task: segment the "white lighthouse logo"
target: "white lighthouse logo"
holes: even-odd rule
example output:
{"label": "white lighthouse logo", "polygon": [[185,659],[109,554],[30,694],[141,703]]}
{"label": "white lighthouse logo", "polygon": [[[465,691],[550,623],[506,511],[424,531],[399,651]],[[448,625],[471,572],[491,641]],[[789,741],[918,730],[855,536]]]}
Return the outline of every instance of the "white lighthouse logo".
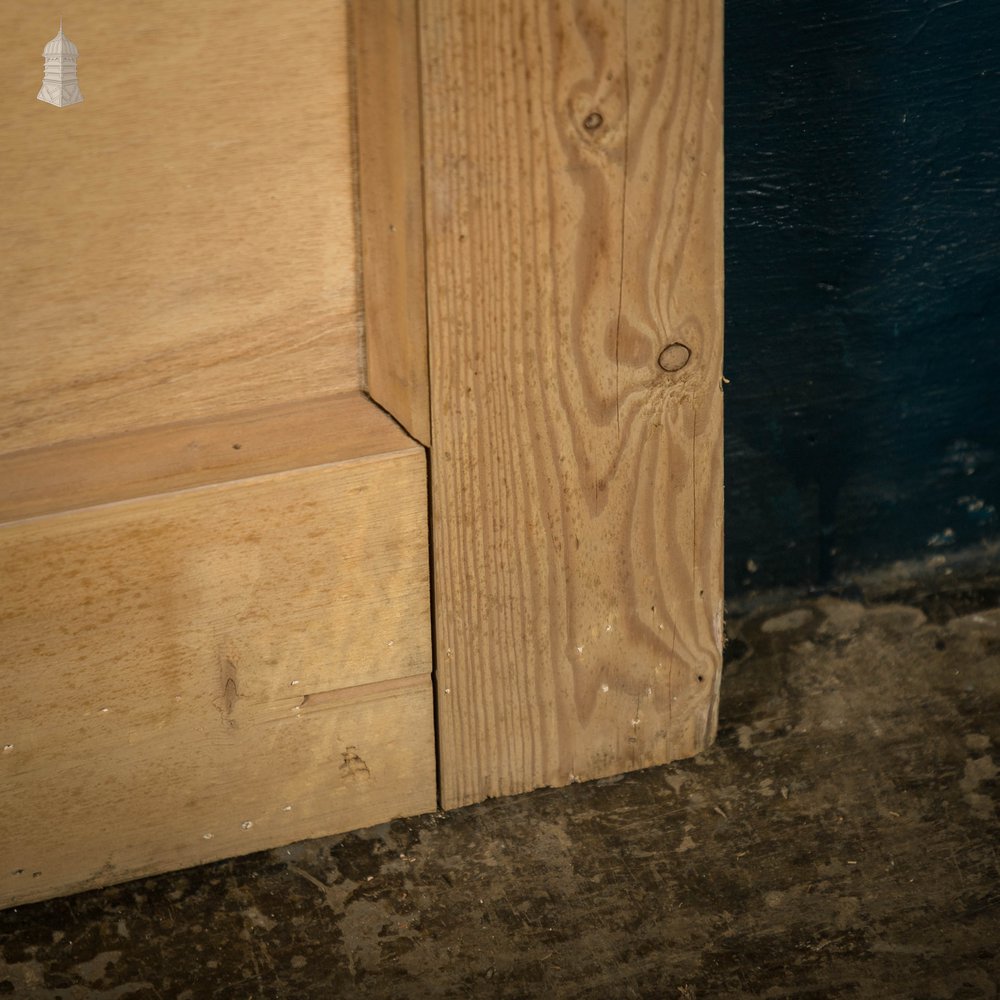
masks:
{"label": "white lighthouse logo", "polygon": [[78,48],[64,35],[61,20],[58,34],[45,45],[43,52],[45,65],[44,76],[41,88],[37,96],[39,100],[61,107],[81,102],[83,98],[79,88],[76,65],[78,57]]}

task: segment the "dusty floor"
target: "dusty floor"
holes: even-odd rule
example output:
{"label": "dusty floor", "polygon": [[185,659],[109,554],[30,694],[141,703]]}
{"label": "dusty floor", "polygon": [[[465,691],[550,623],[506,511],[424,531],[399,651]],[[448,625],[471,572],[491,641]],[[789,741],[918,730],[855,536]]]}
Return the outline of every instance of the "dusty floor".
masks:
{"label": "dusty floor", "polygon": [[997,817],[1000,744],[1000,591],[996,582],[932,593],[911,590],[867,605],[827,597],[747,618],[733,626],[717,746],[697,759],[612,780],[487,803],[447,815],[432,815],[226,863],[0,913],[0,997],[196,1000],[203,998],[453,997],[696,998],[761,997],[996,998],[1000,984],[1000,831]]}

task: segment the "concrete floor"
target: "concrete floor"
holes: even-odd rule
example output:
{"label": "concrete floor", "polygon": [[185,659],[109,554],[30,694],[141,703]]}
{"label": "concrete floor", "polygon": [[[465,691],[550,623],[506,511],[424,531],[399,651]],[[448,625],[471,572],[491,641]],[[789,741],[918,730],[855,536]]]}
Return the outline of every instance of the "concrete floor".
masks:
{"label": "concrete floor", "polygon": [[487,803],[445,815],[430,815],[229,862],[0,913],[0,997],[143,1000],[448,997],[699,998],[760,997],[996,998],[1000,984],[1000,828],[997,817],[1000,718],[1000,583],[981,581],[934,592],[913,587],[868,604],[826,597],[748,616],[732,625],[718,743],[696,759],[615,779]]}

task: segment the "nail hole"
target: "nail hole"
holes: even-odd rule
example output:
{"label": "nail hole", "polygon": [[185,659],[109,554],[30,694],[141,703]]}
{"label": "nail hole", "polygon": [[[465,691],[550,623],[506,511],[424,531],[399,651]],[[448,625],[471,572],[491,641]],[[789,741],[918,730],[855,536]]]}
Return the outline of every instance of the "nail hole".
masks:
{"label": "nail hole", "polygon": [[681,370],[689,362],[692,352],[684,343],[676,342],[664,348],[659,355],[658,362],[661,369],[667,372],[675,372]]}
{"label": "nail hole", "polygon": [[583,120],[583,126],[586,130],[591,131],[595,130],[603,124],[603,117],[598,111],[593,111]]}
{"label": "nail hole", "polygon": [[237,443],[236,443],[231,446],[235,450],[240,450],[241,448],[241,444]]}

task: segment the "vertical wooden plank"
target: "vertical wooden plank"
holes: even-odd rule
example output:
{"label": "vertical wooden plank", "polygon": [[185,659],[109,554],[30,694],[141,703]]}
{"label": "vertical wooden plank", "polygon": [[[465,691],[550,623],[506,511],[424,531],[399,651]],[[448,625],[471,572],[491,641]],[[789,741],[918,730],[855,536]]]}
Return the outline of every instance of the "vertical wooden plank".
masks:
{"label": "vertical wooden plank", "polygon": [[352,6],[354,38],[364,316],[367,357],[367,389],[373,399],[383,406],[420,442],[430,444],[430,429],[421,176],[419,75],[416,3],[411,0],[355,0]]}
{"label": "vertical wooden plank", "polygon": [[432,468],[442,805],[606,775],[697,753],[714,738],[721,657],[722,442],[722,0],[508,0],[423,0],[420,8],[425,204],[433,441]]}

